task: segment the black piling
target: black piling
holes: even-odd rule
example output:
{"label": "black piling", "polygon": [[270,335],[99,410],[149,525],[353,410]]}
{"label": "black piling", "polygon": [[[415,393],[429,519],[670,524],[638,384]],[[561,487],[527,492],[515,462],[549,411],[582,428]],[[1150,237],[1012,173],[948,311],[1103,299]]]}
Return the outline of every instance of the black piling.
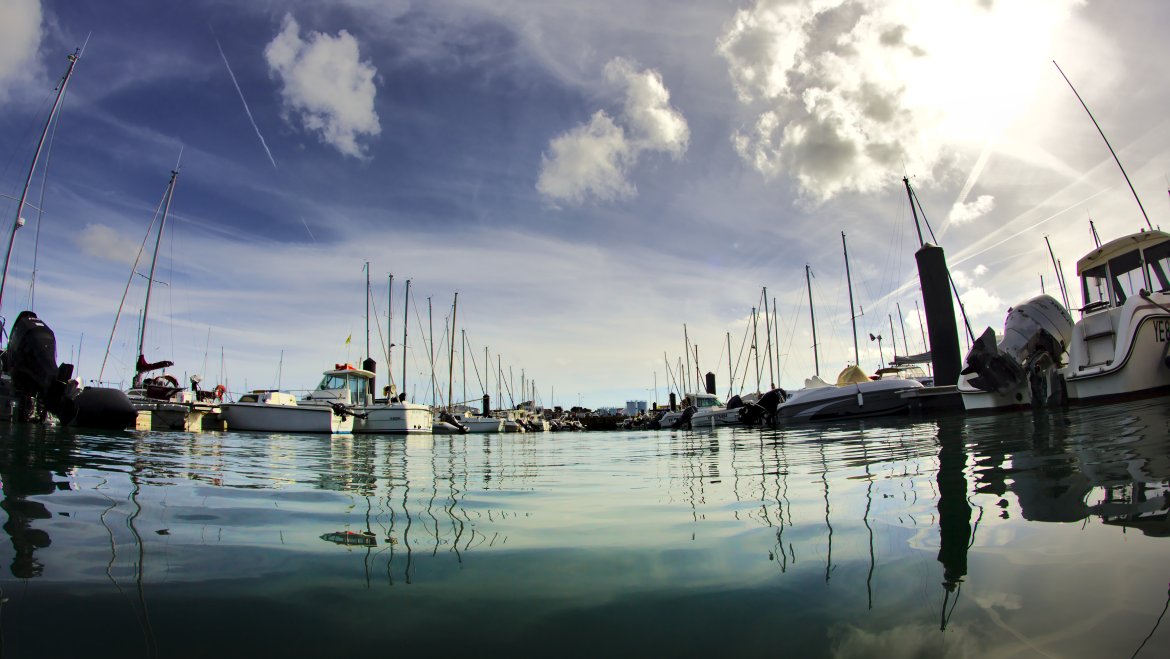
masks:
{"label": "black piling", "polygon": [[941,247],[926,243],[915,255],[918,267],[929,336],[935,384],[939,386],[953,385],[957,383],[961,368],[959,343],[949,277],[944,251]]}
{"label": "black piling", "polygon": [[[367,357],[362,363],[362,369],[376,374],[376,362],[371,358]],[[367,392],[371,399],[376,397],[376,386],[375,377],[371,377],[368,381],[367,386]]]}
{"label": "black piling", "polygon": [[705,374],[705,387],[706,393],[713,395],[716,393],[716,384],[715,375],[712,371]]}

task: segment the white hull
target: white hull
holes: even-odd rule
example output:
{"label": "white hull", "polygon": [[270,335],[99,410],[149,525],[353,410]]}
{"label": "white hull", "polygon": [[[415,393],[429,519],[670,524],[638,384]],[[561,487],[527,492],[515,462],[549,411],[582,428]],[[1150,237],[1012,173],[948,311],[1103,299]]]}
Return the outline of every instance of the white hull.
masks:
{"label": "white hull", "polygon": [[375,405],[356,409],[358,413],[366,415],[366,419],[358,418],[354,421],[353,433],[402,434],[428,434],[432,433],[433,413],[427,406],[408,403],[394,403],[385,405]]}
{"label": "white hull", "polygon": [[229,430],[298,433],[319,433],[346,434],[352,432],[355,418],[349,414],[343,419],[329,407],[284,405],[279,405],[260,403],[230,403],[221,405],[221,416],[225,421]]}
{"label": "white hull", "polygon": [[464,417],[459,419],[460,423],[467,427],[470,433],[499,433],[504,432],[504,420],[490,417]]}
{"label": "white hull", "polygon": [[[1073,344],[1070,348],[1070,365],[1060,372],[1064,375],[1069,401],[1075,403],[1096,399],[1151,395],[1170,388],[1170,369],[1165,362],[1170,336],[1170,314],[1142,300],[1129,300],[1121,310],[1125,312],[1132,302],[1135,307],[1130,318],[1123,315],[1117,330],[1118,342],[1110,357],[1097,364],[1084,364],[1091,353],[1084,337],[1084,326],[1079,323]],[[1170,306],[1170,294],[1153,294],[1153,298],[1165,306]],[[1094,360],[1100,359],[1096,354]]]}
{"label": "white hull", "polygon": [[710,408],[706,408],[696,412],[692,417],[690,422],[692,428],[698,429],[729,426],[742,425],[739,416],[740,408],[726,409]]}

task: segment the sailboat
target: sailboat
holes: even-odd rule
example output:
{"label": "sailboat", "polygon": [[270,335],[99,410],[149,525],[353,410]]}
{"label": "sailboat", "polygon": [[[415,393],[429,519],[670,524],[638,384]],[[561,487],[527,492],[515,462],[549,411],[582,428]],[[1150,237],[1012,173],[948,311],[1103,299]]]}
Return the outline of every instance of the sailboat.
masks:
{"label": "sailboat", "polygon": [[[79,380],[73,379],[73,364],[57,364],[55,334],[31,309],[19,312],[11,328],[8,344],[0,354],[0,420],[47,421],[46,413],[50,413],[63,425],[120,430],[133,424],[136,414],[125,394],[117,389],[102,387],[79,388]],[[56,117],[70,79],[80,55],[80,50],[68,56],[69,65],[57,88],[57,94],[40,135],[16,209],[0,280],[0,301],[2,301],[17,230],[25,224],[22,214],[26,204],[28,192],[49,131]],[[0,318],[0,337],[5,333],[4,321]]]}
{"label": "sailboat", "polygon": [[[165,372],[174,362],[167,360],[148,362],[144,355],[151,296],[160,246],[179,173],[178,168],[172,170],[162,204],[162,212],[148,276],[137,345],[137,357],[132,387],[127,393],[134,407],[140,412],[139,426],[155,430],[203,430],[206,416],[211,427],[218,425],[220,408],[218,404],[226,390],[221,385],[211,392],[200,392],[195,388],[199,381],[198,376],[192,378],[192,389],[184,388],[175,377]],[[163,370],[159,375],[147,377],[147,373]],[[116,330],[118,320],[116,316],[114,326]]]}
{"label": "sailboat", "polygon": [[[819,379],[819,359],[817,375],[807,381],[804,388],[789,394],[784,402],[777,406],[776,411],[778,419],[789,422],[800,421],[814,421],[868,417],[892,414],[907,411],[909,404],[903,394],[909,390],[924,388],[921,383],[913,379],[891,378],[871,380],[860,367],[856,320],[845,233],[841,232],[845,259],[855,354],[854,364],[846,367],[838,376],[835,387]],[[810,314],[812,305],[811,287],[810,283]]]}

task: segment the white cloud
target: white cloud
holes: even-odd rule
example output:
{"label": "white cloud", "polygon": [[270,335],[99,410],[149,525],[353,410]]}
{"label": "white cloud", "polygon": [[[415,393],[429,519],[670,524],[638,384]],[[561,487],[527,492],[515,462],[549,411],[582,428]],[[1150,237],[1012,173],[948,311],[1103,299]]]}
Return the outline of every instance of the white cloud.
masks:
{"label": "white cloud", "polygon": [[994,198],[990,195],[980,195],[976,200],[967,203],[961,202],[956,202],[952,208],[948,217],[948,221],[957,225],[969,222],[979,218],[983,216],[995,208],[995,203]]}
{"label": "white cloud", "polygon": [[81,251],[90,256],[119,263],[132,264],[136,256],[136,248],[138,244],[135,240],[126,238],[113,229],[104,224],[86,224],[82,231],[74,236],[75,243]]}
{"label": "white cloud", "polygon": [[625,99],[622,118],[636,138],[636,149],[664,151],[678,159],[686,150],[689,140],[689,129],[685,118],[669,104],[670,96],[659,73],[650,69],[639,71],[635,70],[634,64],[623,58],[615,58],[607,64],[604,71],[607,81],[619,87],[625,95]]}
{"label": "white cloud", "polygon": [[988,268],[982,264],[978,264],[973,271],[973,275],[976,277],[981,277],[988,272]]}
{"label": "white cloud", "polygon": [[626,169],[633,156],[633,151],[622,129],[603,111],[597,111],[589,123],[581,125],[552,140],[549,146],[552,156],[542,155],[542,166],[536,187],[541,194],[556,200],[580,203],[590,196],[606,202],[635,195],[635,189],[626,179]]}
{"label": "white cloud", "polygon": [[374,109],[376,68],[366,60],[361,62],[357,40],[344,29],[335,36],[310,31],[305,39],[301,38],[299,25],[291,15],[286,15],[280,33],[265,47],[265,57],[271,72],[282,81],[281,93],[287,120],[295,114],[305,129],[318,134],[322,141],[338,149],[343,154],[361,158],[366,153],[358,138],[377,136],[381,131],[378,115]]}
{"label": "white cloud", "polygon": [[717,51],[726,60],[735,92],[747,115],[746,124],[733,135],[733,144],[742,158],[767,177],[787,174],[795,178],[805,199],[819,204],[844,191],[871,192],[888,185],[897,172],[912,171],[927,179],[938,167],[950,165],[959,146],[981,143],[1012,120],[1021,109],[1040,70],[1047,66],[1047,40],[1077,0],[1047,0],[1031,3],[937,3],[926,0],[819,0],[801,3],[759,0],[752,7],[738,11],[717,43]]}
{"label": "white cloud", "polygon": [[39,0],[6,0],[0,3],[0,101],[5,100],[14,83],[29,78],[30,70],[34,68],[34,60],[42,39],[42,12]]}
{"label": "white cloud", "polygon": [[689,128],[683,115],[670,105],[670,95],[659,73],[651,69],[638,70],[635,64],[623,58],[614,58],[604,68],[605,79],[623,97],[621,113],[616,121],[603,110],[596,111],[588,124],[582,124],[551,140],[548,153],[542,155],[542,163],[536,187],[541,194],[556,202],[582,203],[591,197],[601,201],[610,201],[635,196],[636,188],[627,180],[628,170],[637,163],[644,152],[664,152],[678,160],[689,145]]}

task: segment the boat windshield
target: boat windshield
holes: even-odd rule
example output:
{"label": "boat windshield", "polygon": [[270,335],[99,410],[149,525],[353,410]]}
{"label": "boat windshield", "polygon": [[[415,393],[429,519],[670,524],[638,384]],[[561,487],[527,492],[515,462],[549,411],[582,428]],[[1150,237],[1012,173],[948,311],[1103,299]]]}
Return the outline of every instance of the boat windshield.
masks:
{"label": "boat windshield", "polygon": [[722,407],[723,403],[716,397],[698,397],[696,401],[696,407],[700,408],[711,407]]}
{"label": "boat windshield", "polygon": [[348,390],[350,393],[350,401],[360,401],[364,399],[366,386],[365,379],[346,374],[326,374],[318,387],[318,391],[333,390]]}
{"label": "boat windshield", "polygon": [[1106,264],[1102,264],[1085,272],[1082,277],[1084,306],[1087,308],[1095,305],[1099,306],[1108,304],[1109,300],[1108,288],[1106,283],[1108,277]]}
{"label": "boat windshield", "polygon": [[1145,250],[1145,259],[1150,271],[1150,278],[1151,284],[1157,291],[1164,292],[1170,291],[1170,240]]}
{"label": "boat windshield", "polygon": [[1143,272],[1141,254],[1140,250],[1135,250],[1117,257],[1109,261],[1109,267],[1113,281],[1113,285],[1118,307],[1130,297],[1136,295],[1139,291],[1147,286]]}

